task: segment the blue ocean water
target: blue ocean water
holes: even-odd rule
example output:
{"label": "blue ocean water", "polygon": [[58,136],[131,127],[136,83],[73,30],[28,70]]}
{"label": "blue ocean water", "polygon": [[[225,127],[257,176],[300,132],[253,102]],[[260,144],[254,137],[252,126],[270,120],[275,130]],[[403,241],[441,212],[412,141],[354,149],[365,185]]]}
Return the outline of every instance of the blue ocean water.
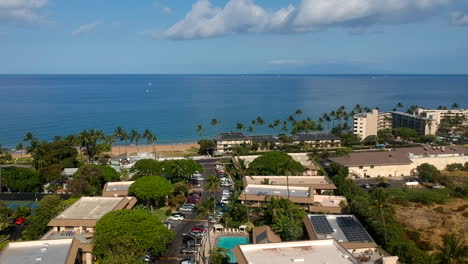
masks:
{"label": "blue ocean water", "polygon": [[[405,105],[414,104],[430,107],[441,105],[449,106],[455,102],[468,108],[468,75],[461,76],[427,75],[382,75],[0,75],[0,145],[14,147],[23,137],[26,132],[31,132],[41,139],[50,139],[56,135],[65,136],[89,128],[101,129],[110,134],[118,124],[129,130],[133,128],[142,131],[148,127],[158,136],[159,143],[192,142],[200,138],[195,126],[201,122],[205,128],[203,137],[210,137],[222,130],[235,130],[236,123],[241,122],[248,123],[257,116],[262,116],[267,123],[279,118],[285,118],[300,107],[306,116],[317,118],[321,113],[330,111],[344,104],[348,109],[357,104],[389,110],[399,101]],[[275,133],[265,126],[257,129],[254,133]],[[211,118],[217,118],[222,124],[218,127],[209,126]]]}

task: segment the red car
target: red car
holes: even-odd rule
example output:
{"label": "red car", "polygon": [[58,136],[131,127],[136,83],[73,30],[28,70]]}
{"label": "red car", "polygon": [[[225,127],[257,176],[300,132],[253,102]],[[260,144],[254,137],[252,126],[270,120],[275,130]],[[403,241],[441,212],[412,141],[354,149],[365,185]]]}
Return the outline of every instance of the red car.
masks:
{"label": "red car", "polygon": [[195,228],[194,226],[191,230],[191,232],[206,232],[206,231],[203,227],[197,226]]}
{"label": "red car", "polygon": [[192,198],[188,198],[187,200],[187,204],[188,203],[198,204],[199,203],[199,199]]}
{"label": "red car", "polygon": [[25,224],[27,219],[23,217],[18,217],[17,219],[16,217],[15,223],[16,225],[20,225]]}

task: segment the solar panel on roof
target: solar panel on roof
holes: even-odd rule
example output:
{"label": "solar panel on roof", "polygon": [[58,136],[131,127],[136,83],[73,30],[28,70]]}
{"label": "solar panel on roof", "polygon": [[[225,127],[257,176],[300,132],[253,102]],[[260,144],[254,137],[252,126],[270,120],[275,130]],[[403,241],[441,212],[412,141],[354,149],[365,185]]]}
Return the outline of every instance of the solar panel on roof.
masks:
{"label": "solar panel on roof", "polygon": [[267,232],[265,231],[261,233],[256,237],[256,242],[258,243],[262,241],[266,238],[267,238]]}
{"label": "solar panel on roof", "polygon": [[316,232],[316,233],[321,234],[331,234],[334,232],[331,226],[325,216],[321,215],[319,216],[311,216],[311,221]]}
{"label": "solar panel on roof", "polygon": [[350,242],[371,242],[371,238],[370,237],[362,226],[351,217],[337,217],[337,222],[338,224],[345,234],[345,235]]}

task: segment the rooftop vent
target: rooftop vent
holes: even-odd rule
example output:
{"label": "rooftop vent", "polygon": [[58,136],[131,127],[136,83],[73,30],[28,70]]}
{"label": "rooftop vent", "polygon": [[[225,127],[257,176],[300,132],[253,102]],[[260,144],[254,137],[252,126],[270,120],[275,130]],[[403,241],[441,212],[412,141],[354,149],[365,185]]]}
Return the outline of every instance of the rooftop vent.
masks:
{"label": "rooftop vent", "polygon": [[306,260],[303,258],[292,258],[291,261],[294,263],[303,262]]}

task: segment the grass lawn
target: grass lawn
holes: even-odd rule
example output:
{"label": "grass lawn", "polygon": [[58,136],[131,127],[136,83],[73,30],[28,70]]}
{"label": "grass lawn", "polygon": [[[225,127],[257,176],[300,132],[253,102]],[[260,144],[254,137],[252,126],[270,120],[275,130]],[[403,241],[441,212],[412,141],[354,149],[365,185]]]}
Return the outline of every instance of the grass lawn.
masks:
{"label": "grass lawn", "polygon": [[169,217],[166,214],[166,210],[169,208],[165,207],[163,207],[158,209],[157,209],[152,212],[153,214],[157,215],[159,219],[163,222]]}

